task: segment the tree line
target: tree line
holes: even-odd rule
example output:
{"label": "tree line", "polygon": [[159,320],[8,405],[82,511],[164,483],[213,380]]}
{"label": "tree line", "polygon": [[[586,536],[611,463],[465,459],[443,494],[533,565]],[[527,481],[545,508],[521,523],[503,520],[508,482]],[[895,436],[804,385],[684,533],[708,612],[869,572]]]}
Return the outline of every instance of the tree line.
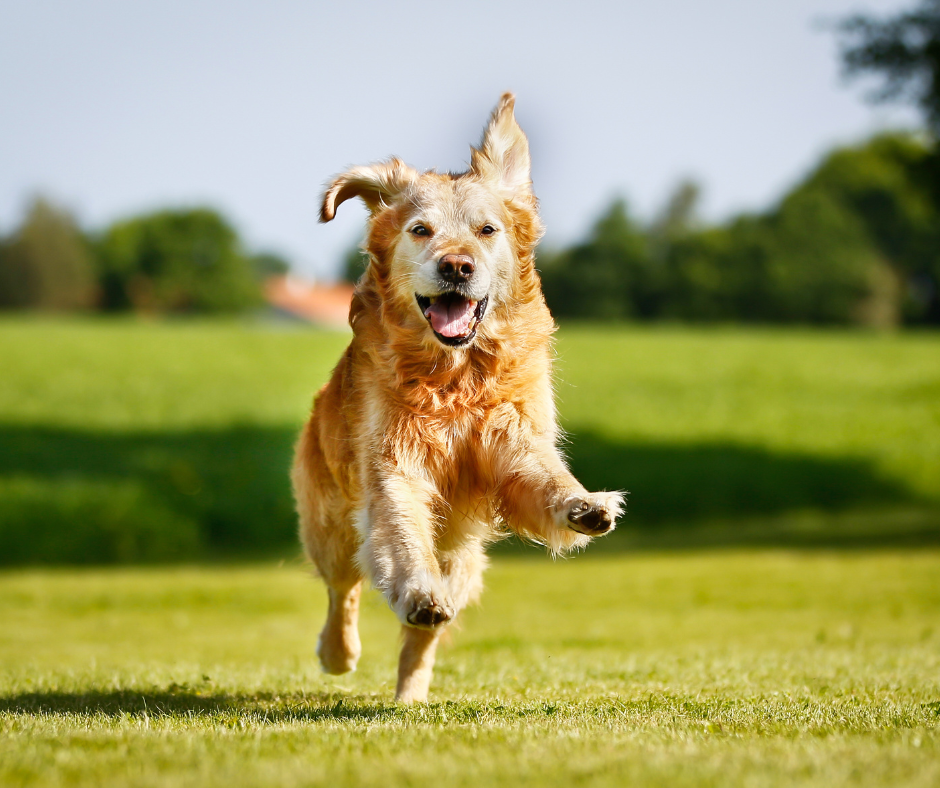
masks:
{"label": "tree line", "polygon": [[772,209],[764,213],[738,216],[721,225],[705,226],[696,221],[697,186],[682,183],[658,217],[644,225],[632,215],[624,199],[615,200],[596,222],[586,240],[569,248],[545,252],[538,259],[546,300],[558,318],[812,323],[884,326],[940,323],[940,203],[929,175],[934,153],[928,141],[915,136],[896,134],[879,136],[862,145],[834,150]]}
{"label": "tree line", "polygon": [[[540,251],[537,261],[547,302],[558,319],[728,321],[871,325],[940,324],[940,190],[932,174],[937,154],[929,137],[888,133],[860,145],[834,150],[769,212],[738,216],[718,225],[703,225],[696,216],[699,188],[692,183],[681,184],[657,217],[640,223],[623,199],[615,199],[598,219],[585,240],[568,248]],[[263,278],[288,271],[288,262],[273,254],[248,254],[232,224],[212,209],[166,210],[118,221],[97,234],[85,234],[68,213],[40,198],[33,203],[20,227],[0,243],[0,307],[11,309],[137,311],[155,313],[238,312],[258,307]],[[361,253],[352,249],[343,262],[344,276],[354,282],[364,268]]]}
{"label": "tree line", "polygon": [[260,282],[268,275],[287,272],[289,264],[275,254],[247,254],[234,226],[217,212],[207,208],[158,211],[116,222],[97,234],[84,233],[68,212],[39,197],[30,206],[20,227],[0,242],[0,308],[53,311],[92,310],[161,313],[238,312],[261,305]]}
{"label": "tree line", "polygon": [[[940,0],[921,0],[913,9],[882,19],[861,15],[848,16],[836,25],[845,76],[880,79],[871,101],[907,101],[920,109],[927,129],[923,135],[885,134],[860,145],[834,150],[771,210],[737,216],[722,224],[705,226],[696,219],[697,185],[682,184],[657,218],[644,224],[633,216],[624,200],[616,199],[595,223],[586,240],[569,248],[543,251],[538,258],[546,300],[561,319],[732,321],[871,325],[940,325]],[[66,212],[41,199],[33,204],[20,228],[0,241],[0,308],[139,310],[157,312],[237,312],[260,304],[260,281],[268,274],[286,272],[288,263],[273,254],[248,255],[231,224],[213,210],[162,211],[118,222],[98,234],[85,235]],[[356,280],[364,267],[361,252],[352,249],[341,263],[344,277]]]}
{"label": "tree line", "polygon": [[556,316],[598,319],[660,319],[828,323],[885,326],[902,324],[940,324],[940,0],[922,0],[915,7],[884,19],[856,13],[835,24],[845,77],[874,79],[878,86],[867,96],[872,102],[902,101],[918,107],[927,127],[924,135],[884,134],[864,144],[833,151],[774,208],[764,213],[738,216],[720,226],[704,227],[696,222],[695,207],[698,191],[694,184],[682,184],[658,218],[645,226],[632,217],[624,200],[615,200],[594,226],[586,242],[541,256],[540,263],[546,297]]}

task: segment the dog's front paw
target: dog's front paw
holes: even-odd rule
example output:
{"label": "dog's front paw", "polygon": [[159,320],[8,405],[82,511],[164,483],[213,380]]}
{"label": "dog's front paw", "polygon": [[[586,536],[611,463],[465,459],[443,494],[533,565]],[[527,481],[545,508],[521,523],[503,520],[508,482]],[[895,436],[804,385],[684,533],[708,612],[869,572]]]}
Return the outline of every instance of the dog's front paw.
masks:
{"label": "dog's front paw", "polygon": [[440,595],[436,595],[421,591],[415,591],[404,595],[397,606],[397,611],[402,622],[408,625],[423,629],[433,630],[445,624],[454,618],[456,610]]}
{"label": "dog's front paw", "polygon": [[433,601],[430,601],[426,603],[422,602],[417,605],[408,613],[406,618],[409,624],[420,628],[429,629],[433,629],[450,621],[453,617],[453,612],[446,607]]}
{"label": "dog's front paw", "polygon": [[565,501],[567,522],[568,527],[577,532],[590,536],[597,536],[608,532],[613,529],[616,521],[620,514],[623,503],[623,495],[615,492],[602,492],[600,493],[588,493],[570,498]]}

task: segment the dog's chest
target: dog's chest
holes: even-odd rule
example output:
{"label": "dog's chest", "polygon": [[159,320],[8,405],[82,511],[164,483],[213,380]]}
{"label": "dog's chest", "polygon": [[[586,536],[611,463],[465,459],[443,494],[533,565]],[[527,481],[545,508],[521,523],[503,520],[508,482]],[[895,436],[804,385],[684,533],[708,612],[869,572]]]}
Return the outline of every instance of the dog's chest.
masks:
{"label": "dog's chest", "polygon": [[442,485],[450,488],[460,475],[466,475],[479,464],[479,457],[489,442],[489,434],[485,420],[465,416],[459,417],[442,416],[418,419],[416,425],[419,443],[425,452],[424,458],[426,467],[432,470],[440,482],[450,479],[451,483]]}
{"label": "dog's chest", "polygon": [[438,489],[452,507],[463,508],[491,495],[497,482],[496,468],[500,454],[512,450],[512,435],[518,434],[519,414],[510,404],[504,404],[483,412],[456,414],[422,420],[423,429],[428,439],[424,444],[427,449],[426,466],[435,480]]}
{"label": "dog's chest", "polygon": [[458,462],[465,465],[474,458],[492,451],[507,432],[517,429],[520,420],[519,411],[506,401],[484,408],[447,410],[438,414],[421,416],[417,419],[422,431],[432,439],[428,442],[435,445],[443,454],[442,461],[447,462]]}

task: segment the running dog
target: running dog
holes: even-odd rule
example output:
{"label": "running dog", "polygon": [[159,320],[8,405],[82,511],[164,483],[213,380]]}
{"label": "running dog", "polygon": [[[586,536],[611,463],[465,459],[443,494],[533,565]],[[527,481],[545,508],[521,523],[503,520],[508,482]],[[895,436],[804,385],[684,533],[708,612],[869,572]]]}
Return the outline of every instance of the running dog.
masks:
{"label": "running dog", "polygon": [[367,578],[385,597],[404,627],[396,696],[402,702],[426,701],[440,632],[482,589],[486,545],[509,530],[559,553],[578,548],[612,529],[624,503],[620,492],[588,492],[571,474],[557,448],[559,438],[551,375],[553,321],[543,299],[533,253],[543,230],[532,189],[528,141],[513,116],[514,96],[505,93],[495,109],[466,173],[418,172],[397,159],[351,169],[332,180],[323,197],[319,220],[329,222],[342,202],[359,197],[370,211],[364,245],[369,264],[355,291],[349,318],[354,337],[320,394],[298,441],[292,475],[303,546],[328,587],[330,609],[316,649],[325,672],[339,674],[354,669],[361,651],[357,622],[362,581]]}

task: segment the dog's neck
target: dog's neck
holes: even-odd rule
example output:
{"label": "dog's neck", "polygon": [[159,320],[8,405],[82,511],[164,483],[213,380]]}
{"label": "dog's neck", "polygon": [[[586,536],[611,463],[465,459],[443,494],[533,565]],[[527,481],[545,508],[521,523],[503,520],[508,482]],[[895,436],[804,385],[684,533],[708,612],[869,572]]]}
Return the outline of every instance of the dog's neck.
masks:
{"label": "dog's neck", "polygon": [[368,357],[376,379],[383,381],[385,390],[404,407],[419,412],[461,410],[481,413],[496,405],[522,397],[533,387],[545,386],[551,375],[551,336],[556,328],[541,298],[514,305],[510,314],[495,314],[468,348],[437,346],[424,335],[416,335],[413,328],[390,325],[381,319],[378,296],[362,284],[356,295],[351,315],[355,349]]}

